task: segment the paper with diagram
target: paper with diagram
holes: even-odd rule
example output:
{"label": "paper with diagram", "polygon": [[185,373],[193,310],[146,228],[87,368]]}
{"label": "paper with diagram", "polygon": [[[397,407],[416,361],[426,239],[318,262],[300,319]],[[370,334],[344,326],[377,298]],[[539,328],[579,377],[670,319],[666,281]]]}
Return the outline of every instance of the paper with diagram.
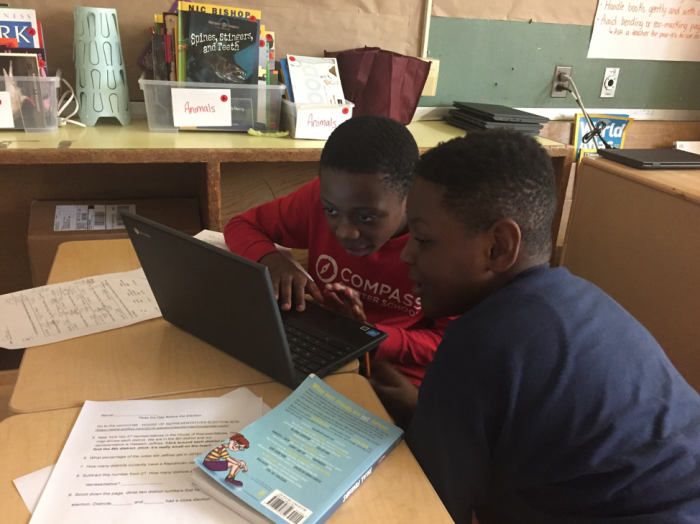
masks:
{"label": "paper with diagram", "polygon": [[126,272],[103,275],[11,293],[0,296],[0,347],[8,349],[26,348],[65,340],[118,328],[162,316],[142,269]]}

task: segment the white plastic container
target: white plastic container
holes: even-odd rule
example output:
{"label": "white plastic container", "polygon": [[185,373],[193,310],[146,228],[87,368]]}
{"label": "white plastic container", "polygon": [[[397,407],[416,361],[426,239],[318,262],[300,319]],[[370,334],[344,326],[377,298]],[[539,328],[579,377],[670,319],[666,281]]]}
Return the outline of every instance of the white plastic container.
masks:
{"label": "white plastic container", "polygon": [[303,139],[327,140],[334,129],[343,122],[351,118],[354,104],[348,101],[343,104],[323,104],[295,103],[282,99],[282,131],[289,131],[292,138]]}
{"label": "white plastic container", "polygon": [[280,130],[280,104],[286,87],[281,85],[225,84],[217,83],[179,82],[152,80],[146,79],[142,76],[139,80],[139,85],[144,94],[149,128],[150,132],[178,132],[179,128],[174,125],[173,115],[172,94],[172,88],[193,89],[207,89],[228,90],[230,94],[232,117],[232,127],[199,127],[195,129],[204,129],[214,131],[246,131],[251,128],[264,132],[275,132]]}
{"label": "white plastic container", "polygon": [[57,131],[58,125],[57,103],[58,99],[57,93],[60,85],[60,71],[53,77],[33,77],[21,76],[5,77],[0,69],[0,91],[5,91],[9,93],[15,129],[23,129],[27,132],[48,132]]}

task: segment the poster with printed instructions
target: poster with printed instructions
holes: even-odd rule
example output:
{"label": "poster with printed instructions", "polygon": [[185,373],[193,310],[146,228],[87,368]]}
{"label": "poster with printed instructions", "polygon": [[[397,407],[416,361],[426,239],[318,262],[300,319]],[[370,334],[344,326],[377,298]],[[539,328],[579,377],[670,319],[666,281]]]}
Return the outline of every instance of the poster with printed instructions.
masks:
{"label": "poster with printed instructions", "polygon": [[671,61],[700,61],[700,0],[599,0],[587,58],[654,60]]}

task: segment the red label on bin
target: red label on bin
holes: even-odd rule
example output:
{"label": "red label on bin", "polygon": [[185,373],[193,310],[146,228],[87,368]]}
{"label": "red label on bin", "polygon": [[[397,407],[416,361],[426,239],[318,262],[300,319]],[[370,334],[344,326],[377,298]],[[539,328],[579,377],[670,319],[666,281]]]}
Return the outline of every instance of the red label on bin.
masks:
{"label": "red label on bin", "polygon": [[220,99],[222,102],[226,102],[228,99],[229,98],[225,95],[222,95],[220,98]]}

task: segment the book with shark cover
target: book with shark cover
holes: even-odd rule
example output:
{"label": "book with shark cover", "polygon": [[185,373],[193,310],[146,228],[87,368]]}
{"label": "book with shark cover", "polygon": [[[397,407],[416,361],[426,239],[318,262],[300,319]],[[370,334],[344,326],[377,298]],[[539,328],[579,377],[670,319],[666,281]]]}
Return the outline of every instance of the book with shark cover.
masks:
{"label": "book with shark cover", "polygon": [[222,15],[194,11],[190,13],[189,28],[189,40],[186,56],[187,81],[232,84],[257,84],[258,76],[258,38],[260,33],[259,22]]}
{"label": "book with shark cover", "polygon": [[178,78],[179,81],[186,81],[187,73],[187,50],[189,46],[190,30],[190,19],[193,12],[213,14],[221,15],[256,22],[261,20],[261,11],[245,8],[231,7],[209,4],[205,4],[186,1],[179,1],[177,6],[178,20],[178,44],[177,48]]}

